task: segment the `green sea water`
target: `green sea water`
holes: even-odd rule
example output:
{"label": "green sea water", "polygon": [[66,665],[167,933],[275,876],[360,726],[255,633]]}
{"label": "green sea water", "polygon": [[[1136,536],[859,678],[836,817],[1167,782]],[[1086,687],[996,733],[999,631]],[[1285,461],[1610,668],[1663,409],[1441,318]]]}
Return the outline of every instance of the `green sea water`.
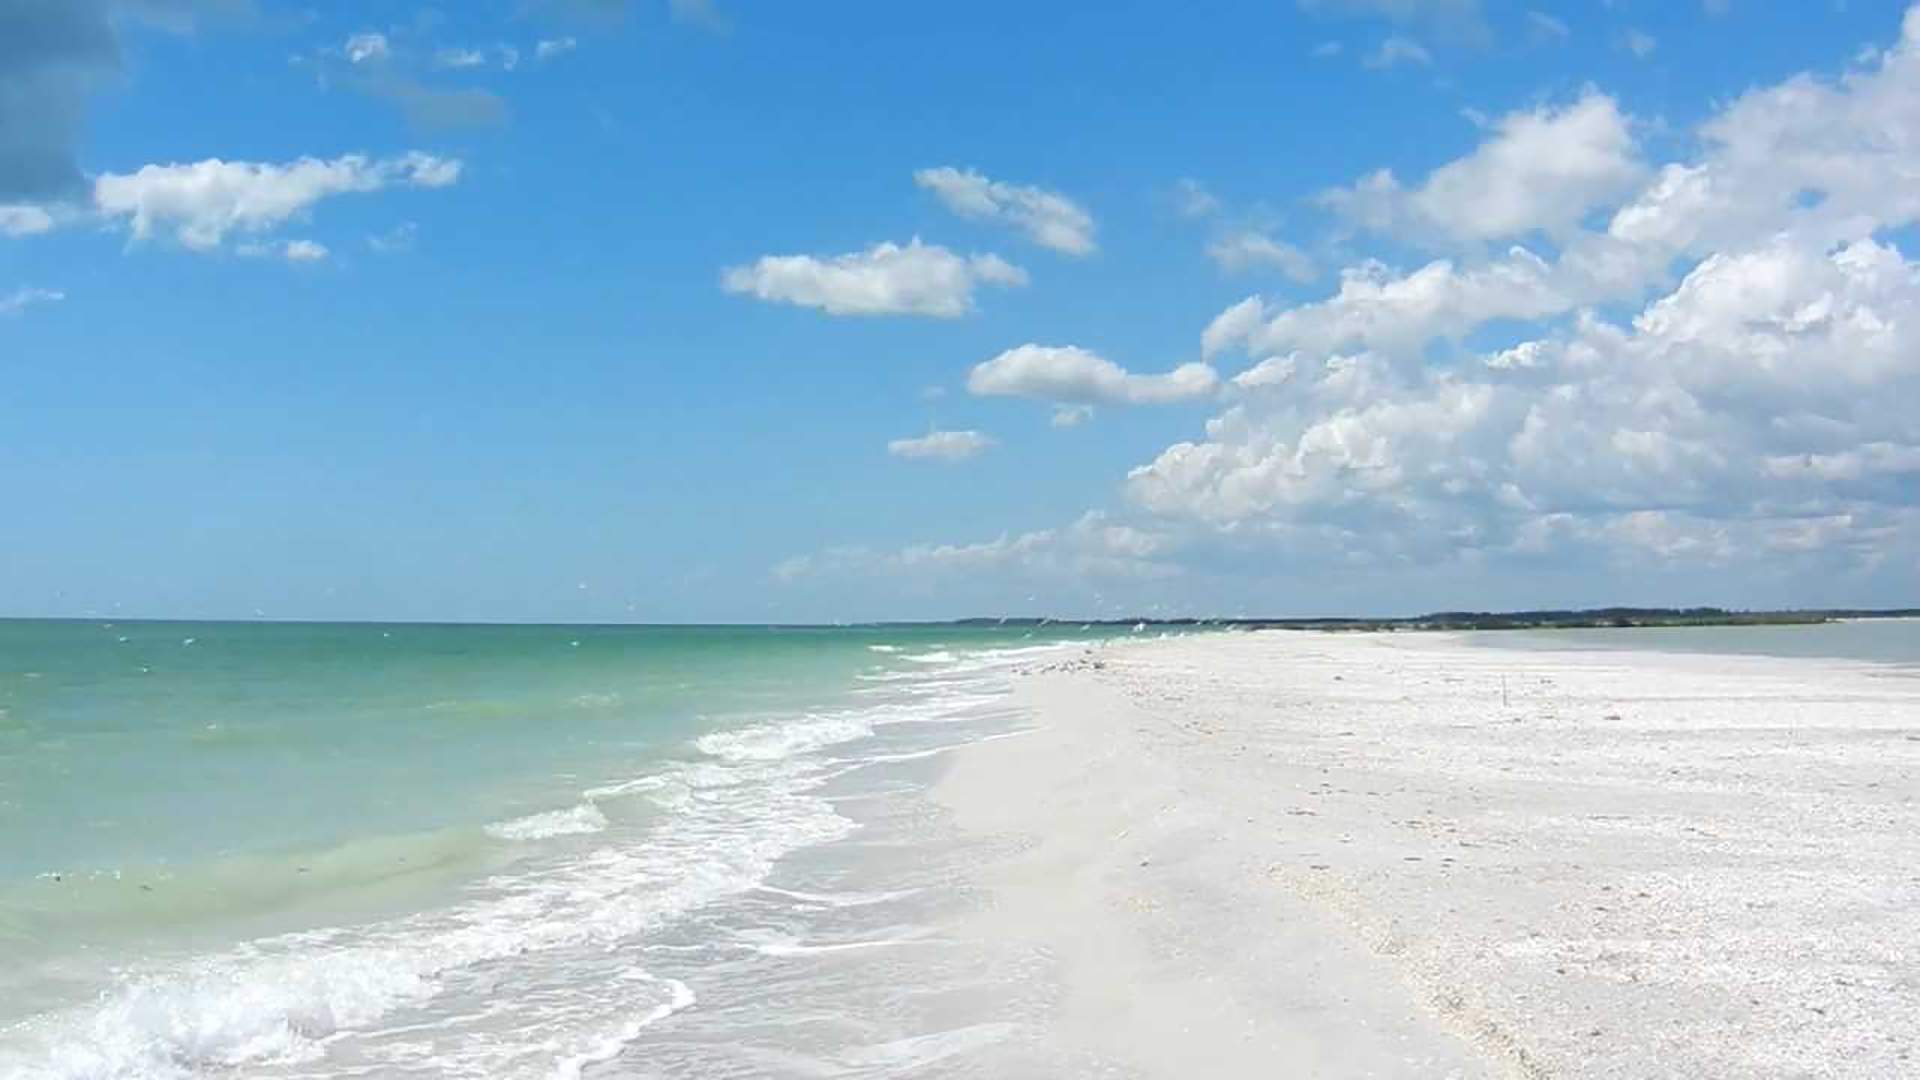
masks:
{"label": "green sea water", "polygon": [[862,647],[882,636],[843,631],[572,627],[190,623],[0,622],[0,814],[9,840],[0,852],[0,882],[52,872],[74,875],[139,871],[237,855],[318,850],[368,834],[396,836],[507,818],[566,805],[580,787],[620,775],[658,750],[732,717],[830,699],[876,658]]}
{"label": "green sea water", "polygon": [[[378,1033],[398,1010],[434,1017],[481,978],[560,979],[527,999],[553,1032],[588,1031],[616,1012],[581,956],[636,946],[658,930],[752,888],[785,853],[844,834],[847,824],[815,791],[850,767],[839,756],[865,746],[873,761],[979,709],[1011,662],[1101,634],[1080,628],[884,627],[815,628],[479,626],[57,621],[0,621],[0,956],[0,1075],[191,1077],[346,1053],[347,1035],[369,1041],[349,1071],[397,1061]],[[469,1036],[448,1035],[448,1061],[519,1045],[483,1023]],[[691,989],[658,986],[660,1010]],[[485,1075],[544,1075],[516,1064]],[[513,1051],[540,1059],[539,1041]]]}

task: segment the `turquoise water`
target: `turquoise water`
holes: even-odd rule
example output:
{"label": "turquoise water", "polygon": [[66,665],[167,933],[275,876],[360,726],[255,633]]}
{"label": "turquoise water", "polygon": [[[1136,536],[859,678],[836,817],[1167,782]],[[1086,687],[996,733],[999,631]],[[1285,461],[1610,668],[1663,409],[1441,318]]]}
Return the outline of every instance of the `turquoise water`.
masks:
{"label": "turquoise water", "polygon": [[[0,1075],[180,1077],[231,1075],[409,1074],[554,1075],[631,1036],[636,1016],[668,1015],[695,995],[698,981],[658,978],[629,951],[760,886],[782,858],[854,828],[819,790],[870,764],[915,757],[928,733],[983,723],[1010,666],[1089,634],[1064,629],[576,627],[0,621],[0,957]],[[525,986],[513,1029],[502,1029],[496,999],[507,986]],[[440,1032],[433,1056],[408,1059],[421,1025]]]}
{"label": "turquoise water", "polygon": [[1920,619],[1875,619],[1801,625],[1650,627],[1474,632],[1463,636],[1476,644],[1500,648],[1589,650],[1648,650],[1668,652],[1845,659],[1904,665],[1920,665]]}
{"label": "turquoise water", "polygon": [[883,636],[851,632],[644,628],[0,622],[0,805],[10,840],[0,852],[0,882],[49,871],[83,874],[247,853],[320,849],[369,832],[392,835],[488,821],[543,810],[724,718],[829,698],[876,658],[863,647]]}

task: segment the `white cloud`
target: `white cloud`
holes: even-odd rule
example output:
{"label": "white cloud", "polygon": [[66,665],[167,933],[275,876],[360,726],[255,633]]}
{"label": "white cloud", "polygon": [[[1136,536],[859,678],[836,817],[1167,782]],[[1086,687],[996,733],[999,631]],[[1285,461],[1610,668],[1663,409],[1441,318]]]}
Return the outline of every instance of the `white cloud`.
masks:
{"label": "white cloud", "polygon": [[1406,64],[1429,66],[1433,61],[1429,51],[1416,40],[1400,36],[1391,36],[1384,39],[1372,50],[1362,57],[1362,66],[1372,69],[1386,69]]}
{"label": "white cloud", "polygon": [[96,210],[109,219],[125,219],[135,240],[147,240],[160,230],[171,230],[181,245],[194,250],[216,249],[231,232],[256,233],[270,231],[308,212],[319,201],[338,194],[370,192],[393,186],[436,189],[456,182],[461,170],[461,162],[417,152],[383,160],[352,154],[329,160],[306,158],[284,164],[208,160],[187,164],[148,165],[130,174],[101,174],[93,183]]}
{"label": "white cloud", "polygon": [[577,40],[573,37],[567,36],[562,38],[541,40],[536,44],[535,57],[537,61],[547,61],[573,51],[577,46]]}
{"label": "white cloud", "polygon": [[1588,315],[1562,337],[1529,340],[1494,356],[1478,370],[1403,366],[1375,352],[1328,355],[1311,349],[1268,359],[1231,381],[1247,395],[1209,423],[1204,440],[1176,444],[1129,475],[1128,494],[1147,511],[1219,525],[1366,523],[1366,529],[1433,538],[1441,546],[1539,551],[1558,543],[1624,548],[1665,559],[1717,559],[1807,518],[1846,516],[1858,526],[1846,542],[1907,516],[1920,470],[1920,423],[1904,403],[1920,399],[1920,269],[1888,247],[1866,238],[1832,253],[1779,237],[1747,252],[1712,256],[1624,328]]}
{"label": "white cloud", "polygon": [[450,186],[458,181],[464,166],[460,159],[437,157],[419,152],[412,152],[384,163],[384,171],[391,179],[409,186],[424,188],[437,188]]}
{"label": "white cloud", "polygon": [[0,234],[14,237],[46,233],[55,227],[55,220],[52,214],[43,207],[27,204],[0,205]]}
{"label": "white cloud", "polygon": [[1645,174],[1628,122],[1612,98],[1590,91],[1570,106],[1517,111],[1497,121],[1492,135],[1473,152],[1435,170],[1417,189],[1404,189],[1390,171],[1376,172],[1352,187],[1324,194],[1323,202],[1361,228],[1472,243],[1517,238],[1539,231],[1564,235],[1594,209],[1631,191]]}
{"label": "white cloud", "polygon": [[887,445],[888,454],[898,457],[912,459],[930,459],[948,462],[956,462],[972,458],[995,445],[995,440],[979,431],[971,430],[930,431],[924,436],[892,440]]}
{"label": "white cloud", "polygon": [[954,213],[970,219],[1003,221],[1019,229],[1035,242],[1050,249],[1079,257],[1095,251],[1094,223],[1090,214],[1064,195],[1037,187],[1016,185],[990,179],[976,171],[941,167],[916,170],[915,183],[932,192]]}
{"label": "white cloud", "polygon": [[1297,248],[1257,230],[1247,229],[1228,233],[1217,238],[1208,245],[1206,253],[1221,269],[1230,272],[1241,272],[1263,268],[1275,269],[1295,281],[1311,281],[1316,273],[1312,260]]}
{"label": "white cloud", "polygon": [[1764,470],[1768,475],[1783,478],[1810,477],[1828,481],[1855,481],[1878,476],[1920,474],[1920,447],[1877,441],[1833,453],[1808,453],[1772,456],[1765,459]]}
{"label": "white cloud", "polygon": [[1244,391],[1259,391],[1281,386],[1291,381],[1297,373],[1301,359],[1300,354],[1294,353],[1283,356],[1270,356],[1248,369],[1234,376],[1230,381],[1235,388]]}
{"label": "white cloud", "polygon": [[1315,58],[1329,58],[1339,56],[1344,50],[1343,44],[1338,41],[1329,40],[1317,44],[1311,51],[1310,55]]}
{"label": "white cloud", "polygon": [[1094,407],[1086,405],[1055,405],[1049,419],[1050,426],[1057,428],[1076,427],[1091,419]]}
{"label": "white cloud", "polygon": [[[1126,515],[971,544],[836,550],[789,563],[794,578],[881,573],[899,581],[1085,579],[1077,560],[1098,556],[1130,582],[1172,574],[1183,597],[1225,581],[1234,598],[1265,582],[1285,604],[1307,595],[1399,604],[1456,603],[1464,588],[1510,606],[1572,595],[1584,601],[1831,602],[1910,592],[1920,570],[1920,267],[1904,248],[1920,210],[1920,13],[1914,9],[1899,43],[1835,78],[1801,76],[1746,93],[1664,144],[1689,148],[1673,160],[1644,162],[1624,115],[1597,94],[1492,123],[1478,148],[1407,188],[1385,186],[1387,212],[1341,242],[1359,249],[1333,289],[1308,303],[1254,295],[1221,312],[1201,334],[1207,397],[1217,403],[1205,428],[1147,458],[1125,479]],[[975,369],[968,388],[1079,404],[1133,399],[1131,374],[1083,350],[1026,346]],[[1126,557],[1095,537],[1104,526],[1135,530],[1150,554]],[[1387,262],[1422,244],[1447,255],[1397,268]],[[1472,187],[1493,185],[1501,205],[1482,205]],[[1378,581],[1370,593],[1342,592],[1352,580]]]}
{"label": "white cloud", "polygon": [[1203,331],[1201,340],[1203,357],[1210,358],[1220,351],[1249,340],[1264,324],[1267,314],[1266,304],[1258,297],[1254,295],[1222,311]]}
{"label": "white cloud", "polygon": [[949,575],[973,576],[993,572],[1057,583],[1062,580],[1150,579],[1177,576],[1179,571],[1162,559],[1171,543],[1165,534],[1112,520],[1100,512],[1088,512],[1064,528],[1038,530],[969,544],[918,544],[884,552],[866,548],[839,548],[786,560],[774,568],[773,577],[781,582],[877,575],[922,580]]}
{"label": "white cloud", "polygon": [[1076,405],[1113,404],[1163,404],[1202,398],[1211,395],[1219,382],[1213,369],[1202,363],[1187,363],[1159,376],[1134,374],[1088,350],[1073,346],[1055,347],[1027,344],[1008,350],[976,366],[969,374],[967,389],[978,396],[1018,396]]}
{"label": "white cloud", "polygon": [[342,53],[349,63],[356,65],[381,63],[391,58],[392,53],[389,41],[385,35],[377,32],[361,32],[348,37],[342,49]]}
{"label": "white cloud", "polygon": [[270,243],[250,242],[237,245],[234,250],[236,254],[246,257],[278,257],[294,263],[309,263],[323,261],[329,257],[330,252],[324,245],[310,240],[298,239],[281,243]]}
{"label": "white cloud", "polygon": [[752,264],[725,269],[722,280],[725,291],[822,310],[833,315],[914,315],[952,318],[972,311],[974,289],[987,285],[1010,287],[1026,285],[1027,273],[994,255],[961,256],[941,246],[924,244],[916,238],[905,246],[882,242],[861,252],[829,257],[804,255],[764,256]]}
{"label": "white cloud", "polygon": [[289,261],[300,262],[311,262],[325,260],[330,253],[325,246],[316,242],[302,239],[289,241],[283,249],[284,255]]}
{"label": "white cloud", "polygon": [[1347,268],[1333,296],[1292,306],[1252,297],[1223,311],[1202,334],[1203,356],[1240,352],[1257,362],[1229,379],[1225,407],[1197,438],[1172,445],[1128,475],[1127,492],[1136,507],[1178,524],[1383,560],[1590,558],[1724,568],[1786,558],[1820,581],[1871,571],[1892,553],[1920,551],[1920,267],[1889,238],[1920,220],[1920,111],[1920,8],[1914,9],[1899,44],[1833,81],[1803,75],[1738,97],[1698,127],[1694,156],[1645,170],[1613,102],[1591,92],[1573,107],[1519,114],[1497,124],[1484,145],[1411,191],[1376,182],[1385,200],[1350,209],[1357,221],[1401,240],[1467,242],[1545,233],[1541,246],[1437,260],[1405,274],[1368,260]]}
{"label": "white cloud", "polygon": [[0,317],[15,316],[36,305],[58,302],[66,298],[63,292],[41,288],[21,287],[8,294],[0,294]]}
{"label": "white cloud", "polygon": [[1203,335],[1203,351],[1209,356],[1237,343],[1258,354],[1304,350],[1324,354],[1365,348],[1414,359],[1434,339],[1456,340],[1483,324],[1496,319],[1529,320],[1564,312],[1571,304],[1555,279],[1550,264],[1523,249],[1514,249],[1503,261],[1468,267],[1446,260],[1435,261],[1408,275],[1394,275],[1383,263],[1363,263],[1342,271],[1339,293],[1328,299],[1269,314],[1264,305],[1249,307],[1245,301],[1222,313]]}
{"label": "white cloud", "polygon": [[1657,49],[1658,41],[1653,35],[1636,28],[1628,28],[1620,39],[1623,47],[1637,58],[1643,59],[1649,56]]}

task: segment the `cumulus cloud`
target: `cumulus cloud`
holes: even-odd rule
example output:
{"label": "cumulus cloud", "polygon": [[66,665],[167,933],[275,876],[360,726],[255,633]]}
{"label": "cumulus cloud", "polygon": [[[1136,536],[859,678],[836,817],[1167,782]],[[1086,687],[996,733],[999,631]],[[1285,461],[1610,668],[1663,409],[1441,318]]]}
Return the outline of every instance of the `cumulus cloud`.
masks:
{"label": "cumulus cloud", "polygon": [[[1298,305],[1251,297],[1223,311],[1202,334],[1204,356],[1242,353],[1253,363],[1228,380],[1225,406],[1199,437],[1171,445],[1127,476],[1129,501],[1166,523],[1385,560],[1597,558],[1667,565],[1737,566],[1775,558],[1823,576],[1868,572],[1920,544],[1920,269],[1894,237],[1920,220],[1920,196],[1906,180],[1920,168],[1920,8],[1894,46],[1834,80],[1801,75],[1735,99],[1699,126],[1694,157],[1644,168],[1611,101],[1597,96],[1496,124],[1482,147],[1434,174],[1504,187],[1504,207],[1481,206],[1461,182],[1392,191],[1383,231],[1434,243],[1442,203],[1460,213],[1448,241],[1542,236],[1538,246],[1434,261],[1404,274],[1375,261],[1349,266],[1333,296]],[[1529,166],[1528,144],[1565,149],[1550,167]]]}
{"label": "cumulus cloud", "polygon": [[1470,267],[1439,259],[1407,275],[1396,274],[1382,262],[1365,262],[1342,271],[1339,291],[1328,299],[1272,312],[1256,298],[1227,309],[1203,333],[1203,352],[1209,356],[1236,344],[1255,354],[1304,349],[1325,354],[1359,347],[1414,357],[1436,338],[1456,339],[1495,319],[1530,320],[1559,313],[1568,309],[1569,300],[1548,263],[1524,249],[1515,249],[1500,261]]}
{"label": "cumulus cloud", "polygon": [[[1256,576],[1284,565],[1300,587],[1309,568],[1345,567],[1456,603],[1459,582],[1542,581],[1602,601],[1635,592],[1654,603],[1705,582],[1739,582],[1715,602],[1751,602],[1768,587],[1788,602],[1881,595],[1920,574],[1920,274],[1906,247],[1920,214],[1920,21],[1916,7],[1892,47],[1868,53],[1837,77],[1799,76],[1740,95],[1672,144],[1688,148],[1668,161],[1650,160],[1615,101],[1596,91],[1496,120],[1462,157],[1405,186],[1386,173],[1343,192],[1351,244],[1380,256],[1353,258],[1329,292],[1306,302],[1253,295],[1221,312],[1202,332],[1204,397],[1218,403],[1205,428],[1149,457],[1125,477],[1122,516],[970,544],[828,551],[787,565],[795,579],[871,572],[920,579],[955,570],[964,581],[1074,572],[1075,558],[1101,552],[1117,573],[1177,574],[1183,596],[1224,564]],[[1141,400],[1137,377],[1083,349],[1026,345],[975,368],[968,389],[1082,405]],[[1099,526],[1134,530],[1148,553],[1119,557],[1097,537]],[[1391,264],[1423,245],[1443,257]],[[1507,596],[1540,603],[1537,584]]]}
{"label": "cumulus cloud", "polygon": [[15,316],[36,305],[59,302],[65,299],[65,294],[59,291],[41,288],[21,287],[9,293],[0,293],[0,317]]}
{"label": "cumulus cloud", "polygon": [[128,174],[103,173],[94,181],[94,205],[100,215],[125,222],[136,242],[146,240],[160,232],[170,232],[181,245],[192,250],[216,249],[231,232],[263,234],[305,214],[323,199],[342,194],[371,192],[389,187],[438,188],[456,182],[462,169],[460,161],[416,152],[381,160],[353,154],[329,160],[306,158],[283,164],[209,160],[183,164],[149,165]]}
{"label": "cumulus cloud", "polygon": [[860,252],[828,257],[805,255],[764,256],[753,263],[724,270],[721,283],[726,291],[821,310],[833,315],[911,315],[954,318],[972,311],[974,289],[984,286],[1016,287],[1027,284],[1027,273],[993,254],[960,255],[941,246],[924,244],[917,237],[905,246],[884,242]]}
{"label": "cumulus cloud", "polygon": [[972,369],[966,386],[974,395],[1027,397],[1071,405],[1119,404],[1136,405],[1173,403],[1207,397],[1219,383],[1214,369],[1202,363],[1187,363],[1158,376],[1135,374],[1086,349],[1073,346],[1056,347],[1027,344],[1006,351]]}
{"label": "cumulus cloud", "polygon": [[941,430],[930,432],[923,436],[891,440],[887,445],[888,454],[909,459],[930,459],[948,462],[962,461],[976,456],[996,444],[994,439],[974,430]]}
{"label": "cumulus cloud", "polygon": [[1595,208],[1628,193],[1645,175],[1627,119],[1611,97],[1590,91],[1568,107],[1517,111],[1498,120],[1491,136],[1472,153],[1438,168],[1418,188],[1405,189],[1391,171],[1378,171],[1352,187],[1326,192],[1321,201],[1356,225],[1374,231],[1471,243],[1521,238],[1535,232],[1566,234]]}
{"label": "cumulus cloud", "polygon": [[1095,251],[1094,223],[1090,214],[1064,195],[1037,187],[1016,185],[990,179],[976,171],[943,167],[918,170],[913,176],[917,185],[934,193],[948,209],[965,218],[1009,223],[1045,248],[1081,257]]}

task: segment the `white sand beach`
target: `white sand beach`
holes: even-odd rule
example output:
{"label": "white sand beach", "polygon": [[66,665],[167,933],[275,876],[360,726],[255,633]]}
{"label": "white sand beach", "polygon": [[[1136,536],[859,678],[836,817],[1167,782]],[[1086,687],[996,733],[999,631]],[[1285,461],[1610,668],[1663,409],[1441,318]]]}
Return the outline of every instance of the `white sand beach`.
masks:
{"label": "white sand beach", "polygon": [[964,931],[1045,954],[1067,990],[1059,1035],[1113,1075],[1155,1077],[1902,1077],[1920,1074],[1920,679],[1899,669],[1842,661],[1620,652],[1538,652],[1484,648],[1447,635],[1256,632],[1120,644],[1033,672],[1022,685],[1037,731],[963,749],[937,792],[965,830],[1015,841],[988,872],[989,903]]}

